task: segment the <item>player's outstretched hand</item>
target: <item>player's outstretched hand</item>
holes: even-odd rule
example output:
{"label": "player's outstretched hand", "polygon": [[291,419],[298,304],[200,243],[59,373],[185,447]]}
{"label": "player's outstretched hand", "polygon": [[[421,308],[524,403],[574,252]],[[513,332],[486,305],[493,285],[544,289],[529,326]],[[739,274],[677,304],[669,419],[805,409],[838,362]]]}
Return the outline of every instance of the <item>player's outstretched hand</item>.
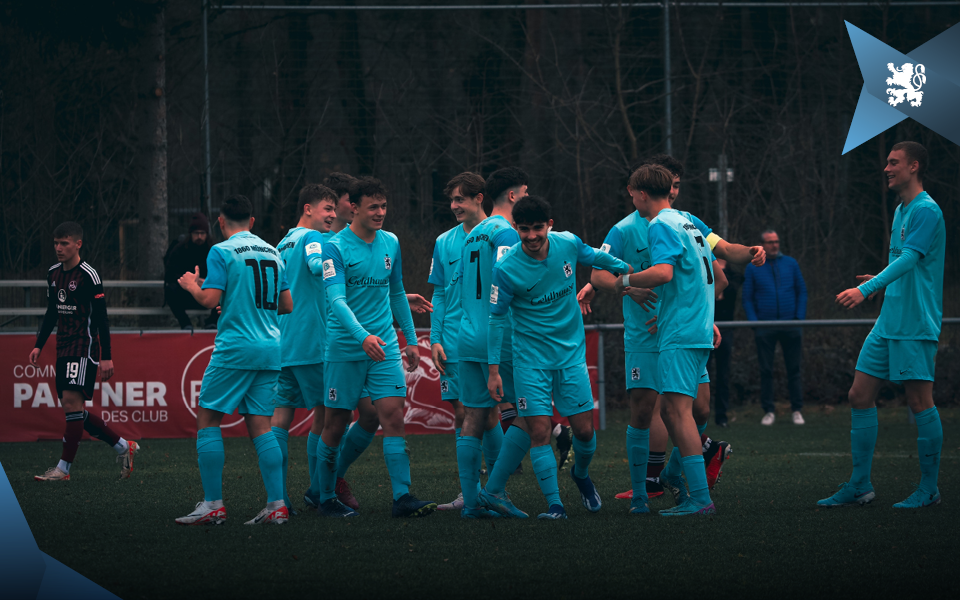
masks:
{"label": "player's outstretched hand", "polygon": [[502,401],[503,397],[503,391],[502,380],[499,373],[490,373],[488,380],[488,392],[493,400],[498,403]]}
{"label": "player's outstretched hand", "polygon": [[431,349],[432,359],[435,367],[441,375],[445,375],[445,361],[447,360],[445,352],[441,343],[433,343]]}
{"label": "player's outstretched hand", "polygon": [[196,287],[199,279],[199,266],[196,266],[194,272],[185,272],[178,280],[179,285],[184,289],[189,291],[192,287]]}
{"label": "player's outstretched hand", "polygon": [[383,361],[385,358],[385,353],[382,347],[387,344],[377,336],[371,335],[367,336],[362,344],[362,348],[371,359],[377,362]]}
{"label": "player's outstretched hand", "polygon": [[766,257],[764,249],[760,246],[755,246],[747,248],[753,257],[750,263],[757,267],[765,265],[765,259]]}
{"label": "player's outstretched hand", "polygon": [[407,345],[404,351],[407,358],[407,372],[413,372],[418,368],[420,361],[420,357],[419,350],[417,345]]}
{"label": "player's outstretched hand", "polygon": [[590,304],[594,298],[596,293],[591,283],[588,282],[577,294],[577,300],[579,304],[582,315],[586,315],[592,312]]}
{"label": "player's outstretched hand", "polygon": [[417,294],[407,294],[408,302],[412,311],[418,314],[429,313],[433,313],[433,304],[425,299],[425,298]]}
{"label": "player's outstretched hand", "polygon": [[654,304],[657,300],[658,296],[653,290],[644,288],[632,287],[627,287],[623,289],[622,296],[628,296],[642,308],[646,313],[655,308]]}
{"label": "player's outstretched hand", "polygon": [[[861,284],[874,278],[876,276],[868,274],[857,276],[855,277]],[[882,289],[869,295],[867,299],[872,301],[879,295],[877,294],[882,294],[884,290]]]}
{"label": "player's outstretched hand", "polygon": [[714,334],[713,339],[713,348],[716,349],[721,345],[722,337],[718,328],[715,324],[712,329]]}
{"label": "player's outstretched hand", "polygon": [[104,360],[106,359],[100,361],[98,369],[100,373],[101,381],[107,381],[113,377],[114,371],[114,365],[112,360]]}
{"label": "player's outstretched hand", "polygon": [[38,365],[38,360],[41,350],[38,348],[34,348],[29,355],[29,361],[31,365],[36,366]]}
{"label": "player's outstretched hand", "polygon": [[658,331],[657,321],[659,316],[655,316],[644,323],[648,326],[648,333],[652,335],[656,335]]}
{"label": "player's outstretched hand", "polygon": [[837,295],[836,302],[848,310],[856,307],[864,301],[864,297],[858,288],[850,288]]}

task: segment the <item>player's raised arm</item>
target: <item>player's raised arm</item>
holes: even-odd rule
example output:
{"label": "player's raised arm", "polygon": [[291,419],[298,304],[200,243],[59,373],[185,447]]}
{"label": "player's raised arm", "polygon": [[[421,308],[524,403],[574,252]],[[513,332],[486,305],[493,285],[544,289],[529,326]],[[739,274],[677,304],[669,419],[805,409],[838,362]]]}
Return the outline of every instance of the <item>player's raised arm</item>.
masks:
{"label": "player's raised arm", "polygon": [[652,223],[648,232],[653,266],[638,273],[623,276],[617,285],[620,290],[626,287],[634,287],[653,288],[672,281],[674,272],[674,266],[683,252],[683,246],[678,234],[674,230],[662,223]]}
{"label": "player's raised arm", "polygon": [[214,246],[210,251],[207,257],[207,277],[200,285],[199,278],[199,267],[195,267],[195,271],[185,273],[177,280],[181,287],[190,293],[200,305],[211,309],[217,307],[220,303],[221,296],[226,287],[227,278],[226,271],[226,263],[220,248]]}

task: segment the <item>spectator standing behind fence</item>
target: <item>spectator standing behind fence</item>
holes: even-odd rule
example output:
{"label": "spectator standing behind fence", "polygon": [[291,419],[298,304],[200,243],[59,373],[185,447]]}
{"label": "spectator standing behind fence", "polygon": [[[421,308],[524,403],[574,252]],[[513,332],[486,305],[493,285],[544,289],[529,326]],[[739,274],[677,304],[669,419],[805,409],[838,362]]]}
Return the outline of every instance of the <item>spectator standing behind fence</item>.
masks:
{"label": "spectator standing behind fence", "polygon": [[[196,213],[192,218],[187,235],[178,243],[170,249],[165,259],[165,271],[164,284],[165,300],[182,329],[192,329],[191,318],[186,314],[186,310],[205,310],[177,281],[186,271],[192,273],[199,266],[201,282],[207,276],[207,256],[212,246],[208,218],[201,213]],[[205,328],[215,328],[218,316],[215,308],[205,320]]]}
{"label": "spectator standing behind fence", "polygon": [[[806,287],[797,262],[791,257],[781,254],[779,237],[775,231],[767,230],[761,234],[762,244],[767,256],[767,262],[759,268],[748,263],[745,273],[743,289],[743,305],[749,321],[804,320],[806,315],[807,297]],[[788,381],[793,424],[803,425],[801,360],[802,356],[802,328],[755,328],[755,335],[761,379],[761,403],[765,414],[760,422],[764,425],[774,424],[773,364],[776,344],[780,343],[783,352]]]}
{"label": "spectator standing behind fence", "polygon": [[[710,358],[715,361],[715,378],[713,379],[715,386],[714,400],[715,404],[715,423],[721,427],[727,427],[727,409],[729,405],[729,370],[733,339],[735,329],[720,328],[721,337],[721,345],[711,352]],[[717,264],[722,268],[727,280],[727,285],[715,303],[715,322],[733,321],[738,293],[743,278],[731,269],[726,260],[717,258]]]}

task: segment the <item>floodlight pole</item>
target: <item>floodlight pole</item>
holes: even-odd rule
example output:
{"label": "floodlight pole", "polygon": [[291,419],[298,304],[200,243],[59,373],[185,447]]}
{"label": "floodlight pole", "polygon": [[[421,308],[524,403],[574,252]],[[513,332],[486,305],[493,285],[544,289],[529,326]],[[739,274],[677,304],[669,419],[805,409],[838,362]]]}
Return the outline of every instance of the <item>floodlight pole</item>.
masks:
{"label": "floodlight pole", "polygon": [[201,122],[204,138],[204,178],[205,206],[208,217],[212,217],[211,183],[210,134],[210,107],[209,84],[208,37],[208,6],[209,0],[202,0],[202,30],[203,52],[204,84],[204,99]]}
{"label": "floodlight pole", "polygon": [[727,193],[727,183],[732,182],[734,177],[733,169],[727,168],[727,158],[725,153],[721,153],[718,158],[718,167],[709,169],[709,180],[717,184],[718,215],[720,235],[724,239],[728,238],[728,216]]}
{"label": "floodlight pole", "polygon": [[670,32],[669,5],[669,0],[663,0],[663,20],[664,60],[665,96],[665,150],[667,155],[672,155],[672,102],[671,79]]}

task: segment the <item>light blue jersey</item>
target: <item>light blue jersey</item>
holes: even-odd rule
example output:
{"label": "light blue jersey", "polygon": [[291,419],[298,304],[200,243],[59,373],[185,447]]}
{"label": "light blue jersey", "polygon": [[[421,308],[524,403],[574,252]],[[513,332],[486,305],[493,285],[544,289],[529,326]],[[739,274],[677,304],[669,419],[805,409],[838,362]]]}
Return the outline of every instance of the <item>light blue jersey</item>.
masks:
{"label": "light blue jersey", "polygon": [[221,289],[222,293],[220,302],[221,310],[214,350],[209,365],[219,367],[250,370],[281,370],[278,301],[280,292],[289,289],[282,260],[276,249],[248,231],[241,231],[211,248],[207,260],[207,276],[201,289]]}
{"label": "light blue jersey", "polygon": [[[487,334],[490,311],[490,292],[493,266],[510,248],[520,242],[519,236],[505,217],[497,215],[486,218],[472,230],[464,243],[460,263],[461,304],[463,311],[459,342],[459,361],[488,363]],[[508,315],[499,361],[509,362],[513,361],[512,340],[512,324]]]}
{"label": "light blue jersey", "polygon": [[462,224],[438,236],[435,244],[428,282],[434,285],[434,293],[433,297],[434,311],[431,315],[431,329],[430,338],[431,344],[439,343],[443,346],[448,362],[452,363],[459,362],[458,341],[463,313],[461,302],[460,269],[458,264],[461,260],[464,242],[467,237]]}
{"label": "light blue jersey", "polygon": [[[609,254],[630,264],[636,273],[651,267],[651,257],[648,236],[649,221],[639,215],[639,211],[634,211],[615,225],[608,233],[600,250]],[[624,321],[624,351],[637,353],[658,352],[657,337],[649,334],[646,322],[658,314],[659,300],[648,313],[629,297],[622,298]],[[697,227],[704,239],[713,231],[696,217],[691,215],[691,220]],[[658,287],[653,290],[660,298],[662,290]]]}
{"label": "light blue jersey", "polygon": [[660,351],[682,348],[713,349],[714,285],[711,254],[705,237],[687,214],[673,209],[663,209],[650,223],[648,233],[652,265],[668,264],[673,266],[673,279],[662,286],[659,302],[658,341]]}
{"label": "light blue jersey", "polygon": [[519,243],[511,248],[494,266],[490,302],[490,330],[488,340],[488,364],[501,363],[500,346],[504,318],[511,307],[514,321],[513,343],[515,367],[557,370],[586,362],[585,337],[582,317],[576,297],[576,263],[593,266],[620,273],[627,273],[629,264],[606,253],[587,246],[574,234],[567,232],[549,232],[547,259],[539,261],[527,255]]}
{"label": "light blue jersey", "polygon": [[291,292],[296,299],[292,312],[278,317],[281,336],[281,367],[323,363],[326,332],[326,318],[325,295],[322,277],[322,261],[323,233],[304,227],[297,227],[290,230],[277,247],[285,266]]}
{"label": "light blue jersey", "polygon": [[938,340],[942,322],[942,299],[945,244],[945,222],[940,208],[926,192],[922,192],[905,207],[901,204],[896,209],[890,238],[889,262],[894,262],[907,247],[923,255],[915,266],[887,286],[880,315],[873,331],[885,339],[908,340]]}
{"label": "light blue jersey", "polygon": [[367,244],[347,227],[323,245],[323,277],[330,313],[327,324],[327,344],[325,361],[347,362],[370,359],[361,346],[365,338],[373,334],[385,342],[384,350],[387,360],[399,358],[398,339],[392,323],[396,316],[408,343],[417,344],[412,317],[403,286],[401,254],[397,236],[385,231],[377,231],[373,243]]}

